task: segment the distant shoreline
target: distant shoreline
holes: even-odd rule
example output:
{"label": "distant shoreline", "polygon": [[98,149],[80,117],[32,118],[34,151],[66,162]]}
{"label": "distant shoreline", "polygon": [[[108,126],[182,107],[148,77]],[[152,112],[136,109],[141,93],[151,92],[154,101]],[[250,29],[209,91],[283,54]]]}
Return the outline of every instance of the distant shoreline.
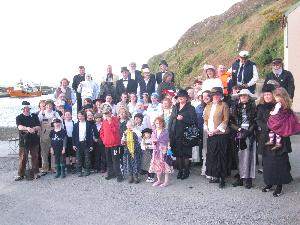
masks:
{"label": "distant shoreline", "polygon": [[0,126],[0,141],[7,141],[12,138],[17,138],[18,136],[18,131],[17,127],[6,127]]}

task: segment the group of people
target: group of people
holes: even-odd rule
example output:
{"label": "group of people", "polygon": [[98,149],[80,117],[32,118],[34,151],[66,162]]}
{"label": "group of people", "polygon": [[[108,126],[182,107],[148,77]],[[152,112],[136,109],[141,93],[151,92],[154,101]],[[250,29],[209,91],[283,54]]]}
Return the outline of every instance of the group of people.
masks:
{"label": "group of people", "polygon": [[[176,90],[174,82],[174,73],[168,71],[168,64],[164,59],[160,63],[160,72],[154,75],[147,64],[142,64],[142,71],[136,70],[136,64],[132,62],[128,67],[121,67],[121,78],[112,73],[112,67],[108,65],[106,78],[98,85],[90,74],[86,74],[83,66],[79,66],[79,74],[74,76],[72,90],[67,79],[63,78],[55,93],[55,100],[40,100],[38,113],[30,113],[30,103],[24,100],[22,104],[22,113],[16,119],[20,137],[20,160],[17,181],[24,179],[28,152],[32,156],[30,174],[33,179],[55,171],[55,178],[66,177],[66,173],[75,173],[80,177],[89,175],[93,171],[107,174],[105,179],[109,180],[115,178],[120,182],[127,178],[129,183],[139,183],[142,175],[147,175],[146,181],[154,186],[167,187],[170,183],[170,173],[178,170],[177,179],[183,180],[189,178],[191,165],[202,166],[202,174],[212,183],[218,183],[220,188],[225,188],[225,178],[231,175],[231,171],[237,170],[233,187],[244,186],[251,189],[255,177],[258,154],[262,155],[263,174],[266,185],[261,191],[267,192],[276,184],[273,195],[277,198],[282,192],[282,185],[292,182],[288,153],[292,151],[289,137],[300,132],[300,123],[291,108],[295,87],[292,73],[283,69],[282,59],[274,59],[272,63],[272,72],[266,77],[259,102],[255,102],[256,83],[259,76],[255,63],[249,59],[249,52],[241,51],[238,58],[228,70],[221,64],[217,69],[212,65],[204,65],[204,81],[202,76],[197,77],[192,86],[184,89]],[[196,127],[199,135],[196,144],[186,143],[186,130],[191,127]],[[77,121],[72,121],[72,106],[77,102]],[[39,152],[41,159],[39,164]]]}

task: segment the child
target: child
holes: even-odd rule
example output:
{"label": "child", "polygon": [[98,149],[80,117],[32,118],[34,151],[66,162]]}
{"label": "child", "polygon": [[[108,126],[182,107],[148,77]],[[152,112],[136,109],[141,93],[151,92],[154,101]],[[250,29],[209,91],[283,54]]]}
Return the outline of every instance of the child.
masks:
{"label": "child", "polygon": [[82,169],[84,163],[85,172],[85,176],[89,176],[90,174],[90,159],[89,154],[93,149],[92,144],[93,146],[93,132],[92,127],[89,122],[88,124],[86,121],[87,116],[85,112],[83,111],[79,111],[77,117],[78,115],[78,122],[74,125],[72,137],[73,147],[74,151],[76,151],[77,168],[78,176],[81,177],[83,176]]}
{"label": "child", "polygon": [[[129,119],[129,111],[125,108],[120,108],[118,111],[119,124],[120,136],[121,138],[123,135],[123,134],[127,128],[126,129],[126,125]],[[122,168],[123,166],[123,161],[124,147],[122,144],[120,147],[120,161]]]}
{"label": "child", "polygon": [[291,108],[292,103],[287,92],[284,88],[276,88],[273,93],[276,103],[274,110],[270,112],[270,116],[267,125],[270,130],[269,135],[269,141],[265,145],[273,145],[275,140],[275,146],[270,150],[276,150],[282,147],[281,141],[281,137],[287,137],[291,136],[300,132],[300,125],[297,117],[294,113]]}
{"label": "child", "polygon": [[138,176],[138,172],[140,167],[141,159],[141,150],[137,135],[136,134],[133,130],[134,124],[132,120],[129,120],[126,125],[127,128],[123,135],[122,140],[122,144],[125,145],[124,152],[123,162],[124,168],[124,172],[129,174],[129,177],[128,182],[138,184],[140,181]]}
{"label": "child", "polygon": [[154,146],[153,145],[151,137],[152,131],[150,128],[147,128],[142,131],[142,140],[141,144],[142,154],[142,158],[141,167],[143,174],[148,174],[148,178],[147,178],[146,182],[153,183],[154,181],[154,173],[150,173],[148,172],[149,170],[151,160]]}
{"label": "child", "polygon": [[121,142],[119,126],[119,121],[117,117],[113,116],[112,115],[112,109],[108,104],[103,110],[103,114],[105,115],[105,119],[103,120],[102,125],[100,132],[100,137],[102,140],[105,147],[106,156],[107,164],[107,175],[104,179],[109,180],[116,177],[117,175],[117,182],[122,182],[123,178],[120,167],[120,148]]}
{"label": "child", "polygon": [[[149,171],[149,173],[156,173],[157,175],[157,181],[151,186],[157,186],[164,187],[168,186],[169,182],[169,173],[173,173],[173,168],[167,164],[164,160],[164,155],[165,155],[167,151],[167,147],[169,143],[169,135],[168,130],[165,129],[165,125],[164,120],[162,117],[157,117],[154,121],[154,126],[155,128],[152,134],[152,142],[155,147],[154,147],[151,161]],[[161,177],[163,173],[165,174],[165,178],[164,183],[162,183],[161,178]]]}
{"label": "child", "polygon": [[93,151],[95,155],[95,168],[96,172],[105,173],[106,171],[106,164],[105,151],[103,143],[100,137],[100,131],[102,124],[102,115],[98,113],[97,112],[94,116],[95,123],[96,133],[94,141],[94,151]]}
{"label": "child", "polygon": [[67,173],[72,173],[70,172],[75,171],[76,157],[75,151],[73,150],[72,141],[72,136],[74,124],[74,122],[72,119],[72,115],[70,111],[66,111],[64,115],[64,119],[63,122],[67,135],[67,141],[65,157],[66,157],[66,163]]}
{"label": "child", "polygon": [[52,124],[54,127],[54,129],[50,131],[49,136],[51,143],[51,149],[50,147],[51,154],[55,156],[56,173],[55,178],[59,178],[61,175],[61,178],[65,178],[65,152],[67,140],[67,136],[66,131],[62,128],[61,124],[61,120],[57,118],[52,119]]}

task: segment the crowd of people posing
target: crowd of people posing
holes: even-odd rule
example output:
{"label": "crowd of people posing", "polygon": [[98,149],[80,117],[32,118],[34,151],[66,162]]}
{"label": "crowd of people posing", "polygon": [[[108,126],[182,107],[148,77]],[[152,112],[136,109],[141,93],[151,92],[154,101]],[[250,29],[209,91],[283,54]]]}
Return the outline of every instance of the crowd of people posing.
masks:
{"label": "crowd of people posing", "polygon": [[[258,154],[262,155],[264,181],[266,185],[261,191],[266,192],[276,185],[273,196],[278,197],[282,192],[282,185],[292,182],[291,169],[288,154],[292,151],[289,137],[300,132],[300,123],[291,108],[294,91],[294,81],[291,73],[283,69],[282,59],[273,59],[272,70],[265,80],[260,98],[257,102],[255,93],[258,73],[255,63],[249,60],[249,52],[241,51],[238,58],[229,70],[222,64],[217,69],[211,65],[204,65],[204,81],[200,75],[194,82],[192,87],[176,90],[174,82],[174,73],[168,71],[168,64],[164,59],[160,63],[160,72],[152,75],[147,64],[143,64],[141,72],[137,70],[135,63],[130,63],[129,68],[121,67],[121,79],[112,73],[112,67],[108,66],[107,77],[98,85],[90,74],[86,74],[83,66],[79,66],[79,74],[74,76],[71,88],[67,79],[63,78],[56,91],[54,100],[40,100],[39,105],[39,112],[30,113],[30,102],[22,101],[22,113],[15,119],[20,133],[19,166],[18,175],[14,180],[19,181],[25,179],[28,154],[31,153],[31,166],[28,176],[35,179],[53,172],[55,178],[64,177],[68,174],[76,174],[80,177],[89,176],[91,172],[106,173],[106,180],[115,179],[120,182],[127,178],[129,183],[139,183],[146,176],[145,181],[164,188],[170,184],[170,173],[178,170],[177,179],[182,180],[189,178],[191,165],[202,166],[202,175],[206,177],[210,183],[218,183],[220,188],[225,188],[225,178],[231,176],[231,171],[237,170],[233,186],[244,186],[248,189],[252,187],[256,172]],[[187,141],[188,129],[197,129],[197,141],[192,145]],[[72,120],[72,106],[77,102],[77,121]]]}

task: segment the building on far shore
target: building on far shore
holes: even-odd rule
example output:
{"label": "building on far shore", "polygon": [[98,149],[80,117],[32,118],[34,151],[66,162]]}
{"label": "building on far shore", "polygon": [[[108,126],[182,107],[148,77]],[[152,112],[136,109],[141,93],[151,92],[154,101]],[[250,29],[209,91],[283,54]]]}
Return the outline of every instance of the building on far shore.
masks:
{"label": "building on far shore", "polygon": [[293,108],[295,112],[300,112],[300,55],[300,1],[294,5],[285,13],[283,26],[284,24],[284,65],[285,69],[291,71],[294,77],[295,83],[295,93],[293,101]]}

